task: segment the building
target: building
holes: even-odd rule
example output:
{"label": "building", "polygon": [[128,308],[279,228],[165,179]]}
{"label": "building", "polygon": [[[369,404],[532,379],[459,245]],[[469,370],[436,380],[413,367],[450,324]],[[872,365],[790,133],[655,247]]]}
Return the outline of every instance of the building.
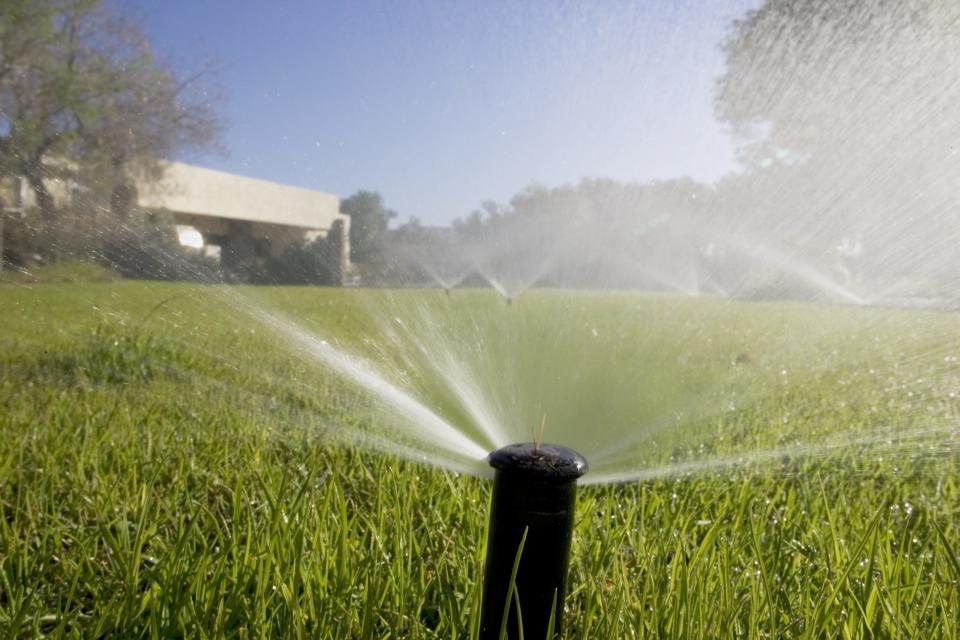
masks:
{"label": "building", "polygon": [[[336,271],[343,277],[349,269],[349,216],[340,213],[338,197],[329,193],[286,185],[177,162],[165,162],[161,180],[138,182],[126,195],[134,208],[171,215],[178,227],[182,243],[219,257],[226,270],[243,267],[245,263],[280,255],[292,245],[320,237],[327,238],[336,251],[338,265]],[[23,180],[17,180],[9,191],[8,208],[21,210],[33,206],[33,193]],[[48,187],[61,207],[69,200],[73,187],[64,180],[54,180]]]}
{"label": "building", "polygon": [[[219,247],[221,259],[225,267],[232,267],[232,263],[278,256],[292,244],[321,237],[329,238],[339,249],[340,274],[346,273],[349,263],[349,216],[340,213],[337,195],[276,183],[176,162],[170,162],[165,165],[162,180],[137,185],[135,199],[137,206],[148,211],[169,213],[182,228],[195,229],[202,239],[202,245]],[[181,230],[181,238],[190,238]]]}

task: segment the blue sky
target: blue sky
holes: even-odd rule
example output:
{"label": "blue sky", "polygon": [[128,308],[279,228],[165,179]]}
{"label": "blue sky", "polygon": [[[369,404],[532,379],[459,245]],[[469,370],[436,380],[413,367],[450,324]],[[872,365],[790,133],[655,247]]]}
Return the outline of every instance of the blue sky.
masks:
{"label": "blue sky", "polygon": [[414,215],[427,224],[441,224],[467,214],[487,198],[503,202],[531,182],[552,186],[594,176],[640,181],[686,175],[708,182],[735,170],[732,142],[712,117],[711,96],[714,79],[724,68],[719,46],[730,22],[757,3],[751,0],[616,2],[314,2],[136,0],[127,4],[148,32],[156,52],[185,72],[215,58],[224,95],[226,155],[185,158],[201,165],[347,196],[361,188],[380,190],[403,221]]}

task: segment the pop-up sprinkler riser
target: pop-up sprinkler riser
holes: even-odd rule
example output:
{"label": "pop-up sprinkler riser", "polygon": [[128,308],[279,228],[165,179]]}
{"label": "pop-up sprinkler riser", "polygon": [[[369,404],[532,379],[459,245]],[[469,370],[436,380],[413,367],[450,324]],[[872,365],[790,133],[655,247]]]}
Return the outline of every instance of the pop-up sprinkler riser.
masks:
{"label": "pop-up sprinkler riser", "polygon": [[[507,638],[519,638],[521,619],[524,638],[545,639],[552,617],[554,637],[561,635],[567,570],[574,517],[577,479],[587,471],[586,459],[573,450],[556,445],[524,443],[506,446],[490,454],[489,461],[495,472],[486,560],[481,619],[480,640],[499,639],[505,613]],[[519,553],[515,582],[516,594],[511,591],[511,580]]]}

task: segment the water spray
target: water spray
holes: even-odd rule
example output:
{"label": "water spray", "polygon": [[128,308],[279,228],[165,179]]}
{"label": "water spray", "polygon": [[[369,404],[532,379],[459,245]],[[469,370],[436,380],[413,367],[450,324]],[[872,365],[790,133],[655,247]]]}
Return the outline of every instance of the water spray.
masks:
{"label": "water spray", "polygon": [[566,577],[574,519],[576,480],[587,471],[587,461],[578,453],[562,446],[534,443],[520,443],[506,446],[491,453],[488,459],[495,471],[486,559],[481,618],[480,640],[498,640],[504,627],[509,638],[519,638],[521,625],[524,638],[545,639],[552,625],[553,637],[559,637],[562,629]]}

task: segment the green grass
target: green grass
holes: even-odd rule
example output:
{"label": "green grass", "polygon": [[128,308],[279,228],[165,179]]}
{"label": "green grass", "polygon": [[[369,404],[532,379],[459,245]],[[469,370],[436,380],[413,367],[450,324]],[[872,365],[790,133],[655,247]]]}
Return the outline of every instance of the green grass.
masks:
{"label": "green grass", "polygon": [[[483,392],[513,397],[520,436],[549,407],[548,436],[583,447],[603,429],[582,430],[584,420],[609,425],[611,443],[630,434],[622,412],[670,413],[689,396],[707,397],[703,408],[657,434],[658,445],[637,441],[631,454],[662,465],[773,451],[762,463],[580,490],[565,624],[570,638],[839,638],[960,637],[960,458],[956,450],[960,318],[945,314],[663,298],[639,295],[532,292],[505,309],[484,292],[454,292],[453,301],[425,292],[372,292],[283,288],[242,292],[381,361],[389,361],[445,416],[472,429],[444,388],[432,388],[422,355],[406,353],[390,340],[376,342],[384,305],[409,324],[438,318],[430,339],[499,335],[485,357],[467,361],[474,370],[509,362]],[[344,432],[384,429],[390,418],[362,391],[327,374],[235,307],[232,291],[174,284],[118,282],[92,285],[62,284],[0,289],[0,637],[145,637],[469,638],[477,622],[489,482],[338,445]],[[827,447],[824,455],[795,455],[832,439],[858,446]],[[649,375],[639,380],[623,363],[640,359]],[[556,370],[577,373],[556,382]]]}
{"label": "green grass", "polygon": [[32,267],[28,269],[5,265],[0,275],[0,285],[31,285],[33,284],[110,282],[119,278],[119,274],[107,267],[88,260],[70,260],[51,264]]}

